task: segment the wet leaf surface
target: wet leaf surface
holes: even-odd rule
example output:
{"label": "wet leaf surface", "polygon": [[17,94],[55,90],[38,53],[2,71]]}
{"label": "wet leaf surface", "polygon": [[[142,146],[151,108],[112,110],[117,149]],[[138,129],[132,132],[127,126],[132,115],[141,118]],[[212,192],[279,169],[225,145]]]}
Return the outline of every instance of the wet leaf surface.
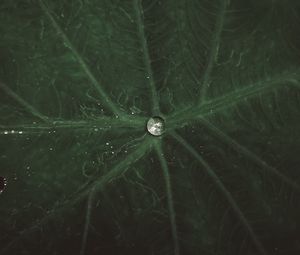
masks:
{"label": "wet leaf surface", "polygon": [[199,0],[153,0],[61,0],[2,0],[0,4],[0,173],[0,254],[115,254],[165,254],[250,255],[257,254],[298,255],[300,251],[300,89],[300,1],[260,0]]}

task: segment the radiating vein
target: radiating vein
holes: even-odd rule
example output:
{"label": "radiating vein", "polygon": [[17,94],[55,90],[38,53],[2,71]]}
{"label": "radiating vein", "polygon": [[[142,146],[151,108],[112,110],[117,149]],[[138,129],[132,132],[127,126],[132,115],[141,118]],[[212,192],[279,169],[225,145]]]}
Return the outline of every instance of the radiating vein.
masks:
{"label": "radiating vein", "polygon": [[284,85],[294,85],[299,83],[299,81],[292,77],[296,75],[293,73],[289,74],[276,76],[271,79],[262,82],[258,82],[254,84],[241,88],[205,102],[199,106],[191,107],[176,112],[168,117],[167,116],[168,125],[174,128],[182,125],[187,123],[200,117],[208,116],[215,113],[236,105],[237,104],[243,102],[247,102],[246,100],[257,96],[262,93],[266,93],[282,87]]}
{"label": "radiating vein", "polygon": [[[260,166],[264,169],[268,171],[293,188],[297,191],[300,192],[300,188],[298,184],[281,173],[275,168],[271,166],[254,153],[249,150],[244,146],[240,144],[228,135],[208,121],[203,118],[201,118],[201,122],[210,130],[218,136],[221,140],[229,145],[238,152],[243,154],[250,159]],[[263,169],[258,168],[261,170]]]}
{"label": "radiating vein", "polygon": [[205,69],[199,96],[200,96],[199,104],[200,103],[202,104],[205,100],[208,87],[210,82],[211,74],[214,64],[217,60],[217,57],[220,43],[220,39],[223,28],[225,15],[226,11],[227,0],[220,0],[220,5],[216,23],[215,26],[215,30],[212,36],[211,45],[210,51],[208,57],[208,62]]}
{"label": "radiating vein", "polygon": [[221,194],[223,195],[230,205],[232,209],[240,221],[243,226],[244,226],[253,242],[258,252],[263,255],[266,255],[267,253],[264,248],[260,241],[256,236],[256,235],[250,224],[239,207],[234,199],[230,193],[224,185],[220,179],[215,173],[208,163],[204,160],[201,156],[186,140],[176,133],[172,131],[171,135],[200,163],[203,167],[205,171],[213,181]]}
{"label": "radiating vein", "polygon": [[10,249],[19,241],[21,240],[27,235],[36,231],[56,216],[60,215],[66,210],[73,207],[84,199],[87,198],[91,191],[96,192],[103,188],[107,184],[113,180],[119,177],[127,171],[130,166],[139,160],[151,149],[152,141],[149,137],[146,137],[144,141],[131,153],[127,155],[127,157],[113,167],[111,171],[110,171],[104,175],[95,175],[92,182],[90,181],[82,185],[79,189],[70,199],[66,200],[53,208],[52,210],[48,211],[47,215],[38,221],[28,228],[20,232],[19,236],[5,246],[0,252],[1,255],[9,253]]}
{"label": "radiating vein", "polygon": [[156,89],[155,84],[152,67],[151,66],[151,61],[149,53],[149,49],[146,36],[145,33],[144,23],[142,15],[142,10],[141,1],[139,0],[134,0],[134,9],[135,13],[138,32],[138,36],[142,47],[143,54],[143,58],[146,71],[146,78],[149,82],[149,87],[151,92],[152,104],[152,114],[155,115],[159,115],[160,111],[159,107],[158,96]]}
{"label": "radiating vein", "polygon": [[95,193],[95,189],[93,188],[90,192],[89,196],[88,197],[86,213],[85,223],[82,238],[82,242],[81,246],[80,255],[84,255],[85,253],[86,248],[87,240],[90,224],[91,215],[93,202],[94,202]]}
{"label": "radiating vein", "polygon": [[165,180],[167,197],[168,209],[170,217],[171,228],[172,236],[174,244],[174,253],[175,255],[179,255],[180,253],[179,243],[178,236],[176,220],[176,215],[174,207],[173,195],[170,176],[168,166],[165,157],[161,148],[161,143],[156,141],[155,146],[156,153],[160,162],[164,177]]}
{"label": "radiating vein", "polygon": [[91,131],[89,130],[93,129],[97,131],[105,130],[109,130],[117,128],[121,129],[122,128],[126,129],[139,130],[143,130],[145,123],[145,119],[131,119],[133,120],[118,119],[110,117],[97,117],[97,119],[85,120],[58,120],[52,119],[45,123],[36,122],[32,124],[31,123],[27,124],[17,125],[0,125],[0,134],[16,134],[19,132],[31,134],[38,133],[44,133],[49,131],[60,130],[76,129],[81,130],[86,130]]}
{"label": "radiating vein", "polygon": [[30,113],[34,116],[40,119],[45,122],[49,121],[48,120],[48,117],[47,117],[38,111],[37,109],[27,102],[21,97],[12,90],[5,84],[1,82],[0,83],[0,88],[5,91],[5,92],[22,106]]}
{"label": "radiating vein", "polygon": [[71,51],[78,62],[80,66],[87,76],[93,86],[97,91],[103,102],[114,114],[118,116],[122,116],[123,114],[117,107],[106,93],[102,87],[102,85],[95,77],[92,73],[90,69],[85,62],[83,58],[75,48],[71,42],[66,34],[56,20],[49,9],[42,0],[39,0],[40,5],[42,9],[51,22],[54,27],[63,40],[63,42],[69,49]]}

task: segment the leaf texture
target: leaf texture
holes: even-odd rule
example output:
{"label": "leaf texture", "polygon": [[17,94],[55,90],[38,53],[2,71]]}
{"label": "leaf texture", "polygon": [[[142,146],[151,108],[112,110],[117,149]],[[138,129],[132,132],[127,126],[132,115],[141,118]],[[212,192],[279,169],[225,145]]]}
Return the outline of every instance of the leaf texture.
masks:
{"label": "leaf texture", "polygon": [[[298,255],[300,251],[300,51],[300,2],[295,0],[163,0],[53,0],[2,0],[0,6],[0,177],[8,180],[0,194],[0,254],[86,254],[213,255]],[[147,120],[159,116],[164,122],[163,135],[153,136],[147,130]]]}

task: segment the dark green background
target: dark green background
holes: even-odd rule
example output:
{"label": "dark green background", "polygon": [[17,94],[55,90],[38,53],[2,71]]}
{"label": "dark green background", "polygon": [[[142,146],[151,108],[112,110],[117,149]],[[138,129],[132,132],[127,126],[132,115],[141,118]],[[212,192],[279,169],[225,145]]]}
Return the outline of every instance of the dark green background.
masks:
{"label": "dark green background", "polygon": [[[295,255],[300,254],[300,61],[300,1],[294,0],[47,0],[0,0],[0,175],[6,177],[9,184],[0,196],[0,254],[91,254],[138,254],[157,255],[161,254],[248,255],[260,254]],[[155,115],[165,118],[166,130],[162,137],[154,137],[146,132],[146,120]]]}

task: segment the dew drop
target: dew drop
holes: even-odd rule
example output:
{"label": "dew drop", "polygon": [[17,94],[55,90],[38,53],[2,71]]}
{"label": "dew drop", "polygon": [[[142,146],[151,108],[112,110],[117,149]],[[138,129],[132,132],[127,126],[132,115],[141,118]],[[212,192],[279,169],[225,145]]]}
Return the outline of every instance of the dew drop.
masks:
{"label": "dew drop", "polygon": [[2,193],[5,188],[5,187],[7,184],[6,178],[5,178],[1,176],[0,177],[0,195]]}
{"label": "dew drop", "polygon": [[163,134],[165,127],[165,123],[164,119],[158,116],[153,116],[155,117],[150,118],[147,123],[147,130],[151,135],[155,136],[159,136]]}

